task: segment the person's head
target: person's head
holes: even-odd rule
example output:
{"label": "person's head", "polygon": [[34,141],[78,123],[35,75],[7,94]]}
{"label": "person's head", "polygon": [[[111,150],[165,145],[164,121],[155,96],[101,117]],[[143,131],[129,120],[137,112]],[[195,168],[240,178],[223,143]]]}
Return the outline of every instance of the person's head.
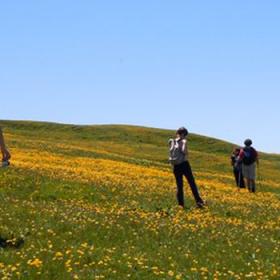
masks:
{"label": "person's head", "polygon": [[253,143],[251,139],[246,139],[244,142],[245,146],[248,147],[252,146]]}
{"label": "person's head", "polygon": [[237,155],[239,155],[241,150],[239,147],[236,147],[234,150],[234,154]]}
{"label": "person's head", "polygon": [[182,128],[179,128],[176,132],[177,137],[184,138],[186,138],[187,137],[189,133],[187,129],[184,127],[180,127]]}

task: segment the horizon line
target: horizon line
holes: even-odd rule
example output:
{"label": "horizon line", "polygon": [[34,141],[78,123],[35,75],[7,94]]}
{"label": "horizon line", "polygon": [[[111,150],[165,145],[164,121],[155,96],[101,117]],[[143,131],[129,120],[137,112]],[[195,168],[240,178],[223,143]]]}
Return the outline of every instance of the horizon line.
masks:
{"label": "horizon line", "polygon": [[[127,126],[143,128],[154,129],[170,131],[176,131],[176,128],[157,127],[146,125],[137,124],[119,123],[118,124],[114,123],[70,123],[59,121],[55,121],[24,119],[0,119],[0,122],[28,122],[39,123],[59,125],[78,126],[84,126],[82,127],[91,126]],[[218,138],[218,137],[194,132],[190,132],[190,135],[191,134],[202,137],[211,138],[215,140],[221,141],[236,146],[240,147],[243,145],[239,145],[235,143],[234,143],[227,139]],[[259,152],[264,153],[269,155],[273,155],[280,156],[280,153],[276,152],[271,152],[261,151]]]}

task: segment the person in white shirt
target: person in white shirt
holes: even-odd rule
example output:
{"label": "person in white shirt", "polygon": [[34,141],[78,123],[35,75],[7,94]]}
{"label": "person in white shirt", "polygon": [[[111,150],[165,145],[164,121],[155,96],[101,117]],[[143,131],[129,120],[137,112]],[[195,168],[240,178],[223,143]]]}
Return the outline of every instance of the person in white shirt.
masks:
{"label": "person in white shirt", "polygon": [[2,166],[6,166],[9,165],[9,161],[11,157],[11,155],[5,144],[5,142],[3,134],[1,127],[0,128],[0,147],[2,155]]}
{"label": "person in white shirt", "polygon": [[176,179],[177,189],[177,196],[178,204],[183,207],[185,206],[184,198],[183,181],[183,177],[186,177],[191,189],[197,205],[201,209],[205,204],[199,193],[192,171],[191,166],[189,162],[189,158],[187,142],[188,130],[183,127],[177,130],[176,135],[176,139],[172,139],[169,141],[170,149],[170,161],[173,167],[174,175]]}

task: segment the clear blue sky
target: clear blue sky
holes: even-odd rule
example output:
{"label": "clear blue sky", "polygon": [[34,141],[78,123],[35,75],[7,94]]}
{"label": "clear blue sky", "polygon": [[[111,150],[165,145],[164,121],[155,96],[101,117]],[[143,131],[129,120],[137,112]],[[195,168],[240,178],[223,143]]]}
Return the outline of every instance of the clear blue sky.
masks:
{"label": "clear blue sky", "polygon": [[39,1],[16,1],[2,1],[0,12],[0,88],[1,102],[0,119],[19,119],[40,120],[82,124],[124,123],[166,128],[175,128],[184,124],[193,132],[216,137],[239,143],[248,137],[253,138],[256,147],[265,151],[280,153],[279,107],[280,101],[280,1],[276,0],[226,0],[201,1],[193,0],[149,0],[133,1],[129,0]]}

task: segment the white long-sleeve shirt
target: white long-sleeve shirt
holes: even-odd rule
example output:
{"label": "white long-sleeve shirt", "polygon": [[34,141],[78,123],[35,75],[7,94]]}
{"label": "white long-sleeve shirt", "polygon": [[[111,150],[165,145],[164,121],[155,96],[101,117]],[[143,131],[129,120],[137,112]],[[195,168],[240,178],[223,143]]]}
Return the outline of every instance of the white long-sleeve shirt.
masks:
{"label": "white long-sleeve shirt", "polygon": [[180,149],[182,153],[183,155],[184,153],[184,161],[187,161],[189,158],[188,146],[187,139],[181,139],[180,141],[180,138],[177,138],[176,141],[178,141]]}

